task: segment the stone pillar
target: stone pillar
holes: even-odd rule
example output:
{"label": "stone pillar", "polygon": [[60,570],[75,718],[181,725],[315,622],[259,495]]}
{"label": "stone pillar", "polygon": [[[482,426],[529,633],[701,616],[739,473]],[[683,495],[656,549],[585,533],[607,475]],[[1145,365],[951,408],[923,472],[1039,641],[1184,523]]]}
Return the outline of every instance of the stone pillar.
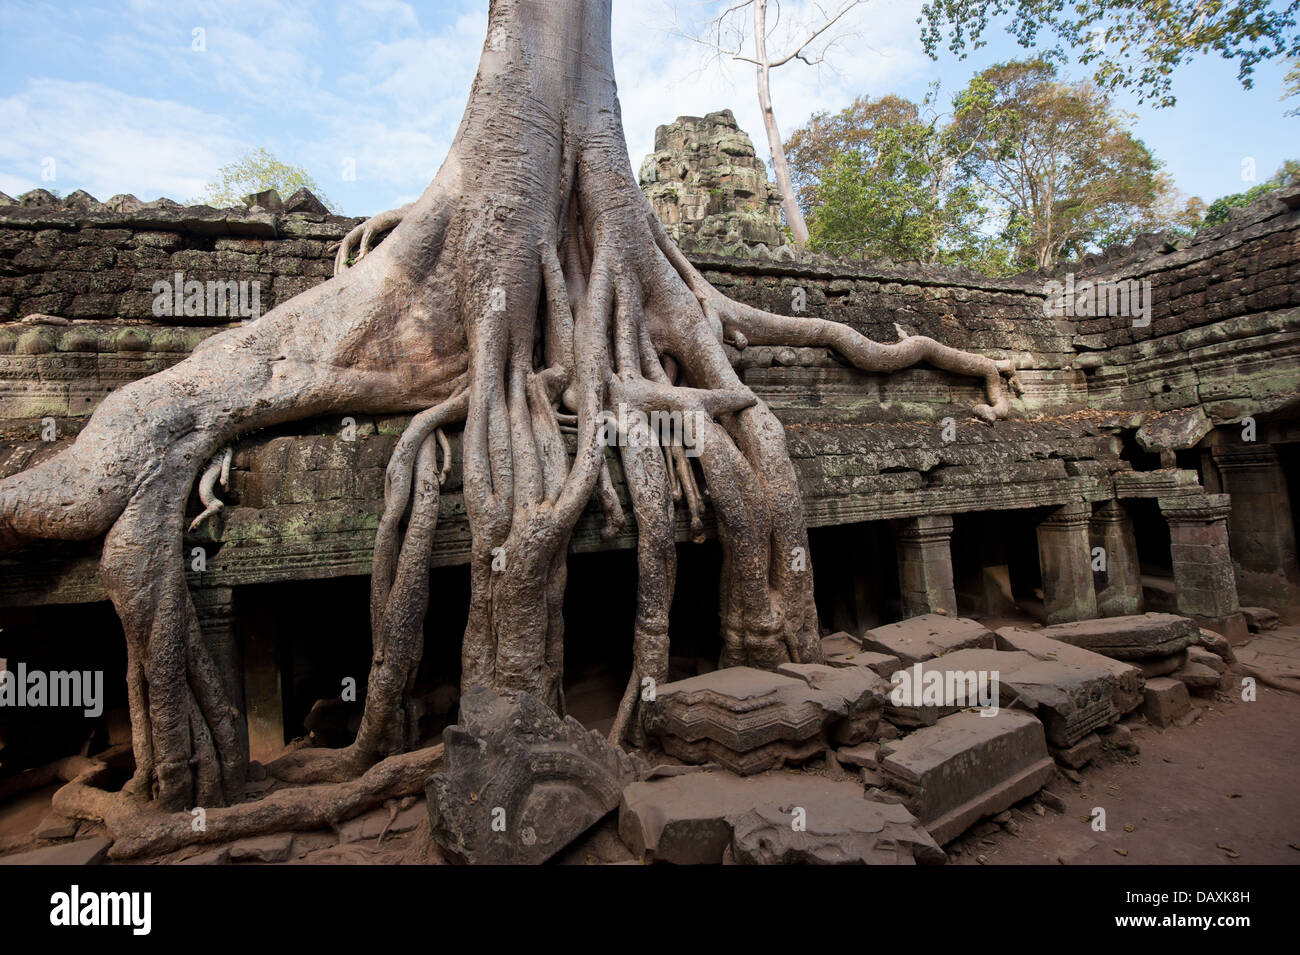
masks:
{"label": "stone pillar", "polygon": [[1092,564],[1098,612],[1103,617],[1118,616],[1141,613],[1143,609],[1142,584],[1135,535],[1132,522],[1124,505],[1119,500],[1110,500],[1101,503],[1094,511],[1090,527],[1090,539],[1092,550]]}
{"label": "stone pillar", "polygon": [[244,665],[243,676],[250,758],[262,762],[268,762],[285,747],[285,738],[281,673],[277,641],[265,634],[257,634],[245,631],[243,643]]}
{"label": "stone pillar", "polygon": [[1228,530],[1239,599],[1242,605],[1267,607],[1288,616],[1300,608],[1300,567],[1297,562],[1297,549],[1286,479],[1274,450],[1269,445],[1217,447],[1212,452],[1230,498]]}
{"label": "stone pillar", "polygon": [[952,519],[950,515],[927,515],[900,520],[896,524],[896,537],[900,586],[904,617],[910,617],[941,610],[955,617],[957,612],[951,553]]}
{"label": "stone pillar", "polygon": [[243,655],[236,624],[233,603],[233,589],[228,587],[192,588],[191,596],[203,641],[216,667],[227,697],[241,714],[237,727],[243,742],[247,742],[247,723],[244,717],[244,685],[241,676],[243,665]]}
{"label": "stone pillar", "polygon": [[1227,521],[1230,509],[1229,495],[1224,494],[1187,494],[1159,499],[1159,506],[1169,525],[1173,570],[1178,613],[1195,618],[1202,626],[1219,632],[1234,642],[1243,642],[1247,636],[1244,617],[1239,610],[1234,571],[1228,542]]}
{"label": "stone pillar", "polygon": [[1058,508],[1039,524],[1037,531],[1046,618],[1048,625],[1096,618],[1098,611],[1093,579],[1089,530],[1092,508],[1088,502],[1081,500]]}

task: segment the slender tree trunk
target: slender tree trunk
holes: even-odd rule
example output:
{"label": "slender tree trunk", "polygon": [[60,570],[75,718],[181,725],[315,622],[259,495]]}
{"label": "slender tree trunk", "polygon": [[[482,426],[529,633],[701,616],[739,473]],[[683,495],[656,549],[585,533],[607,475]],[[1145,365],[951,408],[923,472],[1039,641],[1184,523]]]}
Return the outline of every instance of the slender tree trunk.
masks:
{"label": "slender tree trunk", "polygon": [[803,247],[810,237],[804,217],[796,199],[782,142],[772,105],[770,87],[770,75],[766,45],[766,20],[767,0],[754,0],[754,34],[757,64],[756,69],[759,102],[773,164],[773,170],[782,199],[782,208],[788,225],[792,232],[797,246]]}

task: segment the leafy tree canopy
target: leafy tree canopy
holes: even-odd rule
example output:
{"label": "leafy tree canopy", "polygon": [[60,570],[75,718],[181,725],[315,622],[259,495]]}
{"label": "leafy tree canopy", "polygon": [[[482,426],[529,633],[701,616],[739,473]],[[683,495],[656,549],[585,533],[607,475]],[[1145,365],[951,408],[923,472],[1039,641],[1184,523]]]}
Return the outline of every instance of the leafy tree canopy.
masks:
{"label": "leafy tree canopy", "polygon": [[[1274,57],[1300,55],[1300,32],[1296,31],[1300,0],[1036,0],[928,0],[922,7],[922,40],[932,58],[947,36],[949,51],[965,57],[968,48],[977,49],[987,44],[983,37],[992,19],[1006,20],[1006,30],[1024,47],[1039,47],[1043,60],[1060,66],[1074,56],[1080,64],[1095,67],[1093,80],[1101,90],[1133,89],[1141,103],[1152,99],[1160,106],[1173,105],[1172,78],[1177,67],[1199,55],[1217,54],[1238,65],[1238,79],[1246,89],[1252,86],[1255,66]],[[1057,41],[1051,46],[1038,42],[1045,28]]]}
{"label": "leafy tree canopy", "polygon": [[249,152],[234,162],[221,167],[215,180],[208,185],[199,201],[216,208],[240,207],[246,195],[274,188],[282,198],[287,198],[301,188],[309,189],[331,212],[338,212],[337,208],[325,197],[317,183],[304,169],[281,162],[267,149],[259,148]]}
{"label": "leafy tree canopy", "polygon": [[819,113],[792,136],[787,147],[801,202],[809,214],[813,246],[834,254],[900,258],[964,265],[994,274],[1050,265],[1060,258],[1128,239],[1140,231],[1194,228],[1204,211],[1203,202],[1181,198],[1146,146],[1129,132],[1130,117],[1118,111],[1094,84],[1061,82],[1053,65],[1038,59],[999,64],[979,73],[954,98],[946,117],[935,111],[936,89],[919,105],[899,97],[860,98],[838,114]]}

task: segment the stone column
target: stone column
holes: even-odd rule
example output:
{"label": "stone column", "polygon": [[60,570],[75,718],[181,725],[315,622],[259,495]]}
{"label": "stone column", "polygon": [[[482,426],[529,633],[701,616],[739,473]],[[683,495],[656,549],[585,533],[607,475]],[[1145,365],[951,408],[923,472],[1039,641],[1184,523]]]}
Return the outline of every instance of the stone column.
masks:
{"label": "stone column", "polygon": [[1240,612],[1226,526],[1230,508],[1229,496],[1225,494],[1187,494],[1159,499],[1159,506],[1169,525],[1173,569],[1177,606],[1180,613],[1195,618],[1203,626],[1221,633],[1234,642],[1243,642],[1247,636],[1244,618]]}
{"label": "stone column", "polygon": [[1092,564],[1098,612],[1102,617],[1119,616],[1140,613],[1144,610],[1139,561],[1133,524],[1124,505],[1119,500],[1109,500],[1101,503],[1094,511],[1090,527],[1090,539],[1092,550]]}
{"label": "stone column", "polygon": [[233,589],[228,587],[191,588],[191,596],[203,641],[217,669],[227,697],[240,712],[239,733],[246,743],[247,723],[244,717],[244,682],[242,678],[243,656],[233,606]]}
{"label": "stone column", "polygon": [[262,762],[267,762],[285,747],[284,713],[278,645],[273,636],[246,630],[243,635],[244,670],[243,677],[250,758]]}
{"label": "stone column", "polygon": [[1081,500],[1058,508],[1040,523],[1037,529],[1040,564],[1047,624],[1052,624],[1097,618],[1098,611],[1091,564],[1089,530],[1092,508],[1088,502]]}
{"label": "stone column", "polygon": [[951,553],[952,519],[950,515],[927,515],[896,521],[896,538],[900,586],[904,617],[910,617],[941,610],[955,617],[957,612]]}
{"label": "stone column", "polygon": [[1300,608],[1300,567],[1297,562],[1297,549],[1286,479],[1274,450],[1267,445],[1214,448],[1213,455],[1230,498],[1228,529],[1238,595],[1242,605],[1266,607],[1287,615]]}

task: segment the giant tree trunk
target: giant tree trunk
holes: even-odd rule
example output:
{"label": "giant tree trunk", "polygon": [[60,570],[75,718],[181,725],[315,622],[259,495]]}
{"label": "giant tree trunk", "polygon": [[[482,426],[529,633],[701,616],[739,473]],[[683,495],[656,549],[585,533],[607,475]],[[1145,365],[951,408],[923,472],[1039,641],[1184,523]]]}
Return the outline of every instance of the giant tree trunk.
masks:
{"label": "giant tree trunk", "polygon": [[[463,639],[463,685],[525,690],[562,709],[563,606],[568,540],[581,512],[596,495],[614,532],[624,519],[608,477],[606,453],[620,453],[638,534],[639,577],[632,672],[618,730],[629,724],[641,679],[667,679],[668,617],[675,577],[673,509],[681,499],[698,529],[704,481],[725,555],[721,585],[722,664],[774,667],[783,661],[820,659],[807,536],[781,424],[736,376],[722,342],[833,346],[863,370],[891,371],[921,361],[986,380],[990,400],[974,412],[991,421],[1009,407],[1002,379],[1011,367],[916,337],[882,346],[835,322],[777,316],[729,301],[706,283],[669,240],[637,186],[626,151],[611,60],[609,0],[493,0],[480,66],[451,153],[419,201],[360,226],[342,245],[335,278],[202,345],[184,362],[108,396],[71,448],[46,463],[0,483],[0,545],[13,547],[33,538],[87,539],[107,532],[100,573],[127,630],[137,794],[169,810],[238,799],[248,754],[213,662],[204,652],[183,573],[181,539],[187,495],[205,461],[244,431],[324,413],[417,413],[389,463],[372,583],[373,660],[362,726],[355,743],[344,751],[303,751],[272,770],[301,782],[349,778],[414,743],[408,696],[422,649],[429,563],[447,447],[441,430],[464,422],[464,494],[472,535],[470,615]],[[602,440],[608,418],[636,421],[635,412],[674,411],[699,415],[694,458],[635,427],[619,434],[615,450]],[[396,223],[389,238],[369,250],[375,233]]]}

